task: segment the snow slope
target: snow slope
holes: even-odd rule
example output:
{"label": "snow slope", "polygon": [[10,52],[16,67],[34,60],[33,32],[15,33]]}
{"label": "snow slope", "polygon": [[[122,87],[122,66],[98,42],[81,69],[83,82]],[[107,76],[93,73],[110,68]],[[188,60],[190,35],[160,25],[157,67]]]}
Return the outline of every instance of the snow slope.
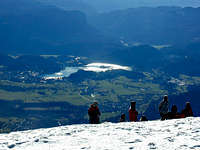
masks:
{"label": "snow slope", "polygon": [[151,149],[168,150],[186,150],[191,149],[200,150],[200,118],[188,118],[184,119],[163,121],[135,122],[117,123],[118,124],[110,123],[104,123],[97,125],[90,125],[86,124],[82,125],[78,125],[62,126],[53,128],[32,130],[20,132],[15,132],[8,134],[0,134],[0,150],[6,150],[10,149],[15,150],[71,150],[75,149],[110,150],[121,150],[136,149],[147,150]]}

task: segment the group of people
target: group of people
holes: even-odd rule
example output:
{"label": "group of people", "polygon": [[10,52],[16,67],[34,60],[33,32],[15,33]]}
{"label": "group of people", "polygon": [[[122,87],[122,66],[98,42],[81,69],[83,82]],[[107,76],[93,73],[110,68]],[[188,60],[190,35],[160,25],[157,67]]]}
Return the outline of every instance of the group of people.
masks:
{"label": "group of people", "polygon": [[180,118],[191,117],[193,116],[193,112],[191,107],[190,102],[186,102],[185,108],[180,112],[178,112],[178,109],[176,105],[172,105],[171,111],[169,113],[169,104],[168,97],[166,94],[163,99],[159,105],[159,111],[161,118],[161,120],[172,119],[176,119]]}
{"label": "group of people", "polygon": [[[159,105],[159,111],[161,118],[161,120],[171,119],[175,119],[189,117],[193,116],[193,112],[191,106],[189,102],[187,102],[185,108],[179,113],[176,105],[172,105],[171,111],[169,111],[169,104],[168,97],[169,96],[165,95]],[[100,115],[101,115],[100,111],[98,107],[98,103],[97,102],[93,102],[95,103],[91,104],[90,108],[88,109],[89,121],[90,124],[96,124],[100,123]],[[133,101],[130,103],[130,107],[128,113],[130,122],[134,122],[138,121],[138,113],[136,110],[136,103],[137,102]],[[118,121],[123,122],[127,121],[126,120],[126,118],[125,114],[122,114],[120,120]],[[148,121],[148,120],[145,115],[140,118],[140,121]]]}

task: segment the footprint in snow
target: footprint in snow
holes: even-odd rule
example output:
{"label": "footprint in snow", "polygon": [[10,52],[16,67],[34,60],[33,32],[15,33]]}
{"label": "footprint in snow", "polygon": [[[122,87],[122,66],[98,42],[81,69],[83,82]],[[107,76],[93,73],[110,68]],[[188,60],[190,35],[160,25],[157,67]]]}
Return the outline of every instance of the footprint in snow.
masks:
{"label": "footprint in snow", "polygon": [[192,147],[189,148],[194,149],[200,150],[198,149],[200,149],[200,145],[196,145]]}
{"label": "footprint in snow", "polygon": [[65,133],[65,135],[70,136],[72,134],[70,133]]}
{"label": "footprint in snow", "polygon": [[166,139],[170,142],[174,142],[174,138],[170,137],[166,137],[168,138],[164,138]]}
{"label": "footprint in snow", "polygon": [[198,129],[193,130],[192,133],[199,133],[200,131],[199,127]]}
{"label": "footprint in snow", "polygon": [[39,142],[39,139],[35,139],[34,142]]}
{"label": "footprint in snow", "polygon": [[131,150],[135,148],[133,147],[128,148]]}
{"label": "footprint in snow", "polygon": [[156,144],[154,143],[149,143],[148,145],[150,149],[157,149]]}
{"label": "footprint in snow", "polygon": [[7,148],[11,149],[15,147],[17,145],[13,144],[12,144],[7,146],[9,147]]}
{"label": "footprint in snow", "polygon": [[49,143],[49,141],[43,140],[45,141],[41,141],[44,143]]}
{"label": "footprint in snow", "polygon": [[187,145],[180,145],[180,148],[187,148],[189,146]]}
{"label": "footprint in snow", "polygon": [[178,132],[176,136],[189,136],[189,134],[185,132]]}
{"label": "footprint in snow", "polygon": [[127,144],[131,144],[135,143],[142,142],[140,139],[136,139],[136,140],[128,142],[124,142]]}

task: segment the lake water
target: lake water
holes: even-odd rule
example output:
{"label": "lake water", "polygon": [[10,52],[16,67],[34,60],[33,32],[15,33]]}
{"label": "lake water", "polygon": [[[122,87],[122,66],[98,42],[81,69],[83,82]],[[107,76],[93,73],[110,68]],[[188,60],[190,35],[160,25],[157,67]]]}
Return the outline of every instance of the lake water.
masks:
{"label": "lake water", "polygon": [[100,72],[104,72],[114,70],[124,70],[129,71],[133,70],[131,68],[127,66],[123,66],[114,64],[102,63],[91,63],[82,67],[67,67],[63,70],[59,72],[53,74],[47,75],[44,76],[45,81],[46,80],[51,79],[62,79],[64,77],[68,77],[72,74],[78,72],[78,70],[81,70],[79,69],[86,71]]}

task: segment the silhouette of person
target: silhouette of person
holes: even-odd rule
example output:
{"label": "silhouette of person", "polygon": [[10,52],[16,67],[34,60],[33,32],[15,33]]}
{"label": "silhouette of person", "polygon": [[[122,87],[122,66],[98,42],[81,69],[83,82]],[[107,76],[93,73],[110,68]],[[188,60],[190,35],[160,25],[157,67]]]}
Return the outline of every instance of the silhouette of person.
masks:
{"label": "silhouette of person", "polygon": [[126,119],[125,114],[122,114],[120,120],[120,122],[125,122]]}
{"label": "silhouette of person", "polygon": [[167,112],[168,114],[169,106],[168,97],[166,94],[161,102],[160,101],[159,107],[159,111],[161,118],[161,120],[165,120],[166,118]]}
{"label": "silhouette of person", "polygon": [[147,117],[143,115],[142,116],[140,119],[140,121],[148,121]]}
{"label": "silhouette of person", "polygon": [[96,124],[100,123],[100,116],[101,114],[98,107],[98,103],[97,102],[93,102],[95,103],[91,104],[90,108],[88,109],[89,121],[90,124]]}
{"label": "silhouette of person", "polygon": [[167,119],[176,119],[181,118],[180,113],[176,112],[178,111],[178,109],[176,105],[172,105],[171,112],[168,112],[166,118]]}
{"label": "silhouette of person", "polygon": [[131,105],[129,109],[129,119],[132,123],[133,120],[134,122],[137,121],[138,112],[137,112],[135,107],[136,103],[137,102],[133,101],[132,100]]}
{"label": "silhouette of person", "polygon": [[183,109],[181,113],[185,116],[183,117],[192,117],[193,116],[193,112],[191,107],[190,102],[186,102],[185,108]]}

